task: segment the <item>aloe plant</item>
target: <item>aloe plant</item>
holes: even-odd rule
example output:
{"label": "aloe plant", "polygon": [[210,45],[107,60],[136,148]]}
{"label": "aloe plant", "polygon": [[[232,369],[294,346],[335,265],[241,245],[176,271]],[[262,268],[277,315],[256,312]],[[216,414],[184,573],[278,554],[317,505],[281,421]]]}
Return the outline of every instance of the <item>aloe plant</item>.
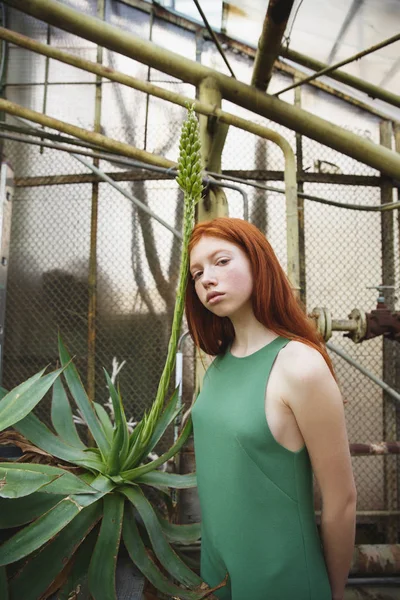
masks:
{"label": "aloe plant", "polygon": [[44,376],[44,369],[16,387],[8,393],[4,388],[0,388],[0,432],[6,429],[21,420],[32,411],[48,391],[62,371],[62,368]]}
{"label": "aloe plant", "polygon": [[[174,542],[191,543],[200,538],[200,524],[178,525],[171,523],[149,502],[141,486],[151,486],[168,500],[170,488],[187,488],[196,486],[195,473],[183,475],[161,472],[156,469],[177,453],[188,437],[192,428],[191,418],[187,420],[178,438],[169,450],[150,463],[145,460],[183,408],[178,406],[178,387],[166,404],[165,400],[174,364],[184,307],[184,292],[188,270],[188,242],[193,225],[194,207],[202,192],[198,122],[190,107],[188,117],[182,130],[177,181],[184,191],[184,224],[180,276],[167,358],[154,403],[131,433],[125,416],[120,390],[116,388],[107,372],[105,376],[113,407],[114,423],[100,404],[90,402],[68,351],[59,336],[59,357],[68,391],[91,434],[96,447],[87,447],[77,431],[69,399],[61,378],[54,374],[51,416],[54,432],[44,424],[31,412],[14,425],[15,429],[37,446],[64,463],[64,467],[17,463],[0,463],[0,529],[22,527],[0,546],[0,590],[2,600],[37,600],[45,596],[57,580],[59,600],[68,600],[85,579],[93,600],[116,600],[115,573],[118,550],[122,539],[132,561],[155,587],[170,597],[195,600],[209,596],[213,591],[175,552],[170,544]],[[80,468],[74,473],[65,469],[66,465]],[[150,545],[157,561],[149,554],[146,544]],[[8,583],[5,575],[6,564],[8,573]]]}

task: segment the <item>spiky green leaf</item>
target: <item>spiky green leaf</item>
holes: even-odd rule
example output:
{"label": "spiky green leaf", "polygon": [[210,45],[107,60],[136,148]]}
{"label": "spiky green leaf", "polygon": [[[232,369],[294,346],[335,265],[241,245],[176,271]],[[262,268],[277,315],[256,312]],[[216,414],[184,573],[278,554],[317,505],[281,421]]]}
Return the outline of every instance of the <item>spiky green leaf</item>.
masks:
{"label": "spiky green leaf", "polygon": [[53,385],[53,391],[51,409],[51,417],[53,425],[57,433],[62,440],[73,447],[83,449],[86,447],[80,438],[73,420],[73,415],[69,401],[60,377],[58,378]]}
{"label": "spiky green leaf", "polygon": [[113,434],[114,430],[112,422],[107,412],[101,404],[94,402],[94,406],[98,417],[102,425],[105,434],[108,440],[111,444],[113,438]]}
{"label": "spiky green leaf", "polygon": [[15,499],[0,499],[0,529],[14,528],[29,523],[52,508],[63,499],[63,496],[59,496],[42,492],[37,492],[32,494],[28,497],[24,497]]}
{"label": "spiky green leaf", "polygon": [[121,464],[124,462],[128,453],[129,445],[129,433],[127,425],[127,422],[123,406],[121,395],[119,391],[117,391],[106,370],[104,368],[108,388],[113,405],[116,428],[121,430],[120,439],[121,437],[120,446],[121,444],[120,453],[120,460]]}
{"label": "spiky green leaf", "polygon": [[124,508],[124,498],[118,494],[110,494],[104,498],[104,508],[103,517],[98,538],[90,564],[88,576],[89,588],[94,600],[117,600],[115,585],[115,578],[116,564],[120,542]]}
{"label": "spiky green leaf", "polygon": [[174,551],[168,542],[162,530],[161,526],[151,505],[143,493],[139,486],[127,486],[121,488],[121,493],[124,494],[137,510],[145,526],[155,553],[160,562],[174,578],[188,587],[198,585],[202,582],[201,578],[188,568],[182,561]]}
{"label": "spiky green leaf", "polygon": [[96,493],[96,490],[92,488],[84,481],[72,473],[60,468],[47,465],[28,463],[0,463],[0,478],[3,470],[8,470],[9,473],[13,472],[22,479],[26,473],[28,478],[34,473],[38,476],[47,477],[49,480],[41,491],[51,494],[67,495],[78,494],[85,494]]}
{"label": "spiky green leaf", "polygon": [[98,492],[100,493],[75,496],[70,496],[62,500],[53,508],[10,538],[0,546],[0,566],[9,564],[18,560],[28,555],[42,546],[51,539],[78,515],[83,508],[100,500],[106,492]]}
{"label": "spiky green leaf", "polygon": [[13,499],[27,496],[33,493],[60,477],[60,475],[52,476],[46,475],[42,473],[35,472],[28,469],[20,470],[16,470],[5,468],[0,468],[0,497],[3,498]]}
{"label": "spiky green leaf", "polygon": [[159,511],[155,507],[154,510],[159,521],[165,536],[170,543],[192,544],[200,539],[201,535],[201,522],[189,524],[176,524],[172,523],[163,517]]}
{"label": "spiky green leaf", "polygon": [[73,447],[63,442],[60,438],[56,436],[31,412],[22,420],[17,423],[14,428],[34,444],[52,455],[63,460],[79,465],[83,465],[90,469],[94,469],[101,472],[104,468],[103,462],[99,459],[90,457],[82,450]]}
{"label": "spiky green leaf", "polygon": [[38,552],[29,558],[11,581],[10,590],[11,597],[26,600],[37,600],[49,587],[57,576],[64,568],[82,542],[100,519],[102,512],[101,501],[83,509],[61,532]]}
{"label": "spiky green leaf", "polygon": [[110,445],[92,404],[89,400],[78,373],[75,365],[71,362],[71,358],[63,343],[59,334],[59,353],[61,364],[65,367],[64,376],[67,382],[68,387],[92,434],[102,454],[103,460],[107,456],[110,449]]}
{"label": "spiky green leaf", "polygon": [[184,426],[179,437],[169,450],[158,458],[148,463],[127,471],[123,471],[121,475],[125,480],[134,481],[138,477],[155,469],[177,453],[186,441],[192,430],[192,423],[190,415]]}
{"label": "spiky green leaf", "polygon": [[[177,403],[179,399],[179,385],[175,390],[172,396],[158,420],[154,428],[151,438],[144,448],[140,456],[138,457],[137,462],[142,461],[149,453],[153,451],[155,447],[164,434],[169,425],[170,425],[183,409],[183,406],[176,408]],[[123,466],[123,471],[131,468],[135,465],[126,463]]]}
{"label": "spiky green leaf", "polygon": [[150,582],[159,590],[171,598],[179,598],[182,600],[201,600],[209,595],[209,588],[199,589],[192,591],[179,587],[171,582],[158,567],[150,557],[147,552],[139,533],[131,507],[127,506],[125,510],[122,535],[124,543],[131,559]]}
{"label": "spiky green leaf", "polygon": [[13,425],[22,419],[37,405],[53,384],[62,371],[61,368],[49,374],[42,377],[44,370],[38,373],[6,394],[0,402],[0,431],[1,431]]}
{"label": "spiky green leaf", "polygon": [[191,473],[182,475],[180,474],[169,473],[158,471],[151,471],[135,479],[135,483],[142,483],[156,487],[167,487],[179,489],[183,489],[196,487],[197,485],[196,473]]}
{"label": "spiky green leaf", "polygon": [[97,539],[98,535],[98,527],[96,527],[84,540],[77,550],[73,558],[73,565],[67,579],[57,594],[57,600],[71,600],[73,597],[75,592],[79,589],[83,596],[89,597],[87,582],[88,571],[90,562]]}
{"label": "spiky green leaf", "polygon": [[123,463],[128,453],[129,445],[129,433],[120,395],[116,390],[106,370],[104,369],[105,374],[110,395],[113,404],[115,420],[115,428],[107,463],[107,472],[111,475],[115,475],[120,472]]}
{"label": "spiky green leaf", "polygon": [[138,461],[143,452],[143,448],[141,444],[141,432],[144,426],[144,420],[138,422],[135,428],[130,437],[129,442],[129,451],[124,464],[128,467],[121,467],[125,470],[129,468],[129,465],[135,465]]}

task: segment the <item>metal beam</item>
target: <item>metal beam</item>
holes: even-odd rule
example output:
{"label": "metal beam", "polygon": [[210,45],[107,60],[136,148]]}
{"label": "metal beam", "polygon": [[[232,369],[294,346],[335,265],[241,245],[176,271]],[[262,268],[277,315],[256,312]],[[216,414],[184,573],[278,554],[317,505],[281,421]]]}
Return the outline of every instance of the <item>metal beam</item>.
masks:
{"label": "metal beam", "polygon": [[[287,269],[288,277],[296,294],[299,289],[299,263],[297,227],[297,196],[296,165],[294,153],[289,143],[278,133],[265,127],[223,111],[215,107],[183,97],[185,104],[191,103],[197,111],[203,114],[215,115],[221,122],[238,127],[256,135],[272,141],[278,145],[284,154],[285,166],[285,188],[284,192],[286,199],[287,236]],[[97,145],[113,152],[120,153],[126,156],[138,159],[153,165],[169,168],[176,165],[172,161],[136,148],[98,133],[88,131],[74,125],[55,119],[0,98],[0,110],[31,121],[60,131]],[[182,105],[182,97],[178,103]]]}
{"label": "metal beam", "polygon": [[[365,81],[357,77],[339,70],[330,73],[330,77],[342,83],[365,93],[372,98],[376,98],[394,106],[400,109],[400,96],[397,95]],[[282,47],[280,52],[280,56],[284,57],[296,63],[315,71],[319,71],[328,67],[328,65],[298,52],[293,50]]]}
{"label": "metal beam", "polygon": [[[154,4],[150,4],[145,0],[120,0],[118,1],[148,14],[153,10],[154,16],[163,21],[172,24],[186,31],[207,36],[207,29],[197,22],[176,12],[169,7],[168,9],[160,5]],[[319,81],[311,81],[310,85],[361,109],[377,116],[381,119],[391,120],[391,116],[361,101]],[[235,39],[219,31],[218,36],[222,43],[227,45],[237,53],[250,58],[255,58],[256,48],[250,45]],[[297,70],[292,66],[277,60],[274,65],[274,70],[289,74],[293,77],[300,77],[305,76],[303,72]]]}
{"label": "metal beam", "polygon": [[352,4],[347,14],[340,30],[329,55],[327,61],[329,65],[332,62],[335,56],[339,46],[342,40],[358,11],[361,7],[365,0],[353,0]]}
{"label": "metal beam", "polygon": [[333,65],[325,68],[289,86],[274,94],[274,96],[278,96],[283,93],[314,80],[323,75],[327,75],[336,70],[340,67],[351,63],[380,49],[396,42],[400,40],[400,33],[395,35],[367,49],[356,54]]}
{"label": "metal beam", "polygon": [[262,91],[266,91],[271,78],[273,65],[278,56],[282,40],[294,1],[295,0],[270,0],[267,10],[258,44],[258,47],[254,63],[253,73],[251,81],[251,85]]}
{"label": "metal beam", "polygon": [[215,33],[212,29],[198,1],[199,0],[193,0],[201,16],[206,27],[208,32],[212,38],[221,56],[225,63],[233,78],[236,78],[234,73],[227,59],[223,49]]}
{"label": "metal beam", "polygon": [[[7,4],[25,11],[38,18],[50,22],[54,25],[160,70],[194,85],[199,84],[201,80],[208,76],[214,77],[218,82],[224,98],[234,103],[301,133],[319,142],[356,159],[396,179],[400,179],[400,158],[397,154],[314,115],[270,96],[243,83],[158,46],[139,37],[91,17],[52,0],[5,0]],[[175,97],[180,105],[184,97],[151,85],[154,94],[165,99]],[[222,111],[215,109],[214,113],[221,118]],[[146,84],[137,80],[143,90]]]}
{"label": "metal beam", "polygon": [[[82,69],[103,77],[107,77],[111,81],[115,81],[135,88],[151,95],[151,89],[153,89],[153,95],[157,95],[157,90],[161,90],[165,94],[165,89],[154,87],[155,88],[145,87],[147,83],[137,79],[113,70],[109,67],[103,67],[100,69],[95,63],[67,53],[55,47],[40,43],[30,38],[4,28],[0,26],[0,39],[7,41],[19,46]],[[310,83],[318,89],[335,96],[356,107],[361,110],[367,111],[381,119],[390,120],[389,116],[343,93],[333,89],[325,84],[318,81]],[[275,67],[283,72],[295,77],[300,78],[305,74],[280,61],[276,61]],[[158,95],[158,97],[169,100],[164,96]],[[252,57],[250,53],[246,56]],[[77,84],[75,83],[69,82],[69,84]]]}

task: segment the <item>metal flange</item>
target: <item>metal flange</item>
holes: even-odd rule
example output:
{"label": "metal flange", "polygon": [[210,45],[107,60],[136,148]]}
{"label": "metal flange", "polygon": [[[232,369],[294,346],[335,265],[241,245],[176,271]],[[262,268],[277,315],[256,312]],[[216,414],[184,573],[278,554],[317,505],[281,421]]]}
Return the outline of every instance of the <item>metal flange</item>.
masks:
{"label": "metal flange", "polygon": [[347,333],[345,336],[351,338],[353,342],[358,343],[362,342],[365,338],[367,331],[367,319],[365,311],[356,308],[351,311],[348,318],[356,323],[357,327],[356,329]]}
{"label": "metal flange", "polygon": [[332,317],[330,311],[325,307],[315,307],[312,312],[310,316],[315,320],[317,328],[319,332],[325,341],[327,341],[331,338],[332,334]]}

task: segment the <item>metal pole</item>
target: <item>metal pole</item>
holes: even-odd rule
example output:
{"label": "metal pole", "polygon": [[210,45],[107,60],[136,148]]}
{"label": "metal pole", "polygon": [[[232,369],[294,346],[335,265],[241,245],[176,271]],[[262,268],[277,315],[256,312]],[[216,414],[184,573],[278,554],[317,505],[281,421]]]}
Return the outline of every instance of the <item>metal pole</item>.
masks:
{"label": "metal pole", "polygon": [[314,80],[321,76],[326,75],[331,73],[340,67],[360,59],[382,48],[394,43],[400,39],[400,33],[387,39],[382,42],[354,55],[331,66],[328,66],[301,80],[292,85],[291,85],[272,95],[277,96],[283,93]]}
{"label": "metal pole", "polygon": [[[228,131],[228,127],[224,124],[219,122],[209,116],[199,115],[199,128],[201,148],[201,161],[203,169],[210,169],[216,172],[221,172],[221,167],[222,153]],[[199,222],[216,218],[229,216],[228,205],[226,195],[222,189],[218,189],[206,188],[196,208],[195,216],[196,222]],[[220,108],[222,99],[218,84],[214,79],[208,77],[200,83],[197,89],[197,96],[200,101]]]}
{"label": "metal pole", "polygon": [[221,45],[216,35],[212,29],[198,1],[199,0],[193,0],[196,6],[206,27],[208,32],[213,40],[221,56],[225,63],[233,78],[236,78],[234,73],[228,61]]}
{"label": "metal pole", "polygon": [[[397,390],[400,390],[400,348],[396,346],[395,366],[396,364],[395,375],[395,386]],[[395,151],[400,154],[400,124],[395,122],[394,127],[394,131]],[[397,212],[397,227],[398,243],[398,247],[393,250],[398,252],[398,257],[400,254],[400,209]],[[400,412],[398,409],[396,412],[396,438],[400,440]],[[398,475],[397,479],[398,483],[398,493],[400,498],[400,469],[398,469]],[[397,188],[397,200],[400,200],[400,183]]]}
{"label": "metal pole", "polygon": [[[337,70],[330,73],[330,77],[353,88],[357,89],[365,93],[369,96],[373,98],[379,99],[400,109],[400,96],[397,95],[367,82],[366,81],[342,71]],[[293,50],[283,47],[282,47],[279,55],[307,68],[317,71],[320,71],[329,66],[322,62]]]}
{"label": "metal pole", "polygon": [[[99,152],[90,152],[70,148],[61,144],[36,141],[11,134],[0,133],[0,139],[7,139],[23,143],[53,148],[62,151],[92,157],[97,157],[112,163],[134,167],[144,170],[154,171],[173,176],[177,174],[172,168],[167,169],[146,164],[116,154],[112,155]],[[400,208],[400,202],[394,202],[382,206],[356,205],[338,202],[305,193],[298,192],[299,197],[312,201],[345,209],[375,212],[384,212]],[[16,181],[30,182],[18,185],[23,187],[39,185],[57,185],[63,183],[80,183],[89,182],[86,175],[46,176],[20,179]],[[206,184],[218,185],[215,179],[235,182],[252,187],[281,194],[286,194],[284,189],[262,184],[254,181],[214,172],[205,171],[213,180],[203,179]],[[100,148],[89,143],[85,144],[79,140],[50,134],[40,134],[26,129],[25,134],[41,137],[45,136],[49,139],[61,139],[66,143],[75,144],[90,148]],[[224,187],[235,189],[241,193],[245,201],[247,197],[242,189],[237,186],[230,186],[226,184],[218,184]],[[117,181],[129,181],[129,177],[122,179],[115,173],[110,175],[112,179],[118,177]],[[248,205],[244,204],[244,218],[248,221]],[[348,327],[344,325],[338,330],[349,331]],[[5,127],[2,122],[0,128]]]}
{"label": "metal pole", "polygon": [[[287,252],[288,276],[296,293],[300,290],[299,277],[299,263],[297,217],[297,189],[295,156],[289,143],[280,135],[269,129],[231,114],[226,113],[215,107],[202,106],[207,109],[201,112],[216,114],[221,122],[234,125],[249,132],[274,142],[281,148],[285,159],[285,185],[287,232]],[[5,100],[0,99],[0,107],[7,112],[27,119],[40,124],[44,123],[50,127],[104,147],[109,150],[122,153],[126,155],[159,166],[172,167],[176,164],[166,159],[138,149],[94,132],[90,132],[73,125],[41,114]],[[199,103],[195,102],[195,108]]]}
{"label": "metal pole", "polygon": [[[382,285],[387,286],[395,286],[394,251],[394,233],[393,212],[381,214],[382,275]],[[384,460],[385,502],[388,510],[398,509],[397,470],[396,459],[389,459],[385,456]],[[396,441],[396,407],[391,397],[384,393],[383,400],[383,435],[385,441]],[[396,369],[394,351],[395,342],[384,337],[382,354],[383,364],[383,378],[392,388],[395,384],[395,373]],[[387,121],[380,121],[380,143],[390,149],[392,145],[392,124]],[[390,180],[382,175],[381,194],[381,204],[393,203],[393,189]],[[386,531],[387,543],[397,543],[397,523],[393,520],[388,520]],[[393,311],[395,307],[394,298],[394,290],[386,290],[385,298],[388,308]]]}
{"label": "metal pole", "polygon": [[[96,338],[96,320],[97,298],[97,248],[98,214],[99,183],[95,181],[92,185],[91,220],[90,241],[89,267],[88,278],[88,351],[87,374],[87,388],[89,401],[95,402],[95,386]],[[97,75],[96,80],[95,109],[94,131],[98,134],[101,130],[102,87],[102,78]],[[105,0],[97,0],[97,16],[104,21],[105,15]],[[97,63],[102,65],[103,59],[103,47],[97,46]],[[99,158],[94,158],[93,165],[99,167]]]}
{"label": "metal pole", "polygon": [[400,441],[396,441],[388,442],[384,442],[364,444],[366,443],[354,443],[350,444],[350,451],[353,456],[380,455],[396,454],[396,455],[400,454]]}
{"label": "metal pole", "polygon": [[[50,60],[47,55],[45,62],[45,69],[44,90],[43,94],[42,113],[46,114],[47,110],[47,106],[48,84],[49,70]],[[51,45],[51,28],[49,24],[47,26],[47,45]],[[40,149],[40,154],[43,154],[43,146]]]}
{"label": "metal pole", "polygon": [[294,1],[295,0],[269,0],[268,6],[263,24],[262,32],[259,38],[257,52],[255,57],[251,85],[260,90],[266,91],[268,87],[272,74],[273,65],[278,56],[282,40]]}
{"label": "metal pole", "polygon": [[143,161],[147,163],[165,167],[168,168],[176,165],[175,163],[167,159],[139,149],[122,142],[113,139],[96,132],[92,132],[79,127],[37,112],[6,100],[0,98],[0,109],[5,112],[59,131],[106,149],[112,152]]}
{"label": "metal pole", "polygon": [[[299,255],[300,277],[300,300],[306,308],[306,271],[305,248],[305,217],[304,212],[305,210],[304,199],[301,195],[304,191],[304,184],[299,179],[303,171],[303,151],[302,136],[300,133],[296,133],[296,151],[297,173],[298,185],[297,183],[298,195],[298,215],[299,237]],[[295,106],[301,107],[301,91],[299,87],[295,92],[294,97]]]}
{"label": "metal pole", "polygon": [[[174,176],[178,173],[171,168],[167,169],[153,166],[117,155],[73,149],[59,144],[36,141],[11,134],[0,133],[0,139],[7,139],[18,142],[47,147],[70,153],[99,158],[112,163],[134,167],[144,170],[152,171]],[[286,190],[262,184],[253,181],[218,173],[205,171],[212,179],[204,178],[205,184],[218,185],[236,190],[242,194],[244,201],[244,219],[248,221],[248,211],[247,196],[242,188],[235,186],[230,186],[226,183],[218,183],[214,180],[233,181],[245,185],[284,195]],[[320,203],[350,210],[357,210],[375,212],[383,212],[400,208],[400,202],[395,202],[381,206],[356,205],[337,202],[308,194],[298,192],[298,197]],[[66,175],[64,176],[47,176],[18,179],[16,184],[23,187],[41,185],[56,185],[64,183],[84,183],[89,181],[86,175]],[[78,140],[63,138],[63,142],[97,148],[99,147],[90,144],[86,145]],[[132,181],[125,173],[123,178],[114,173],[109,176],[116,181]],[[56,139],[62,137],[49,134],[37,134],[30,130],[25,132],[30,135],[45,136],[49,139]],[[349,327],[344,323],[339,330],[339,324],[335,330],[350,331]],[[1,129],[4,124],[0,124]]]}
{"label": "metal pole", "polygon": [[[4,134],[0,133],[0,139],[7,139],[18,142],[41,146],[65,152],[72,154],[76,159],[78,156],[85,156],[98,159],[117,164],[122,164],[136,168],[157,172],[168,175],[173,178],[177,175],[177,171],[173,169],[168,169],[148,165],[102,153],[91,152],[64,147],[60,144],[37,141],[26,139],[10,134]],[[220,187],[234,190],[241,194],[243,201],[243,210],[244,220],[248,220],[249,211],[248,209],[249,201],[246,192],[239,186],[225,182],[217,181],[212,178],[213,173],[209,172],[210,177],[203,177],[203,183],[212,187]],[[175,235],[179,234],[178,237],[182,239],[178,231],[171,227],[132,195],[126,194],[127,197],[138,206],[169,229]],[[103,175],[107,177],[111,185],[115,183],[115,180],[102,171],[94,172],[101,179]],[[64,177],[62,176],[55,180],[53,185],[59,185],[64,183]],[[118,186],[115,188],[123,194],[122,188]],[[81,175],[82,180],[78,183],[85,183],[85,179]],[[47,177],[45,176],[42,181],[46,181]],[[43,183],[40,185],[47,185],[47,183]],[[88,166],[85,160],[85,166]],[[24,185],[19,187],[28,187]]]}
{"label": "metal pole", "polygon": [[379,386],[392,398],[398,403],[400,404],[400,394],[392,388],[386,383],[381,379],[377,377],[371,372],[349,356],[345,353],[338,347],[334,345],[330,342],[326,342],[326,345],[329,350],[331,350],[340,356],[350,364],[356,368],[362,373]]}
{"label": "metal pole", "polygon": [[206,76],[214,76],[218,81],[222,94],[225,99],[275,121],[367,164],[396,178],[400,176],[400,158],[396,154],[319,117],[270,96],[230,77],[188,59],[146,40],[70,8],[53,0],[35,0],[34,3],[28,0],[6,0],[6,3],[38,18],[49,22],[63,29],[85,38],[192,84],[197,86]]}

